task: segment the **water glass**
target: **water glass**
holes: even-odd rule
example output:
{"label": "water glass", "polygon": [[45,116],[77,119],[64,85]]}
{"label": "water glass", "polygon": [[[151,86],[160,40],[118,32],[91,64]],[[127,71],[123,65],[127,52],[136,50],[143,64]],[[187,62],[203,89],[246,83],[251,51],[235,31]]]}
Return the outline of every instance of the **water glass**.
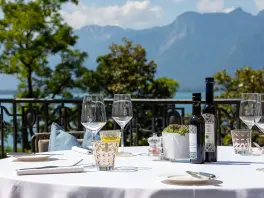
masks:
{"label": "water glass", "polygon": [[111,130],[107,131],[101,131],[100,133],[100,137],[101,141],[106,142],[120,142],[121,136],[121,132],[116,130]]}
{"label": "water glass", "polygon": [[110,171],[114,169],[116,155],[119,144],[119,142],[110,142],[94,141],[93,144],[93,153],[95,160],[96,166],[99,171]]}
{"label": "water glass", "polygon": [[233,145],[234,150],[236,154],[247,155],[251,154],[250,153],[251,147],[251,135],[250,130],[241,129],[237,129],[235,130],[231,130],[231,133]]}

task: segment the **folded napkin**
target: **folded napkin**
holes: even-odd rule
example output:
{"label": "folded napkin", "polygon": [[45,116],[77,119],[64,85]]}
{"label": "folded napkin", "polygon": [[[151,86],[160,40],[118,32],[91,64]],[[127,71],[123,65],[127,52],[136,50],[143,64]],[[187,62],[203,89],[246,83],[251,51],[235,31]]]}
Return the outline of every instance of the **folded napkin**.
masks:
{"label": "folded napkin", "polygon": [[29,175],[46,174],[52,174],[69,173],[75,173],[82,172],[84,171],[84,167],[80,166],[76,166],[72,167],[61,167],[53,168],[33,169],[22,170],[18,169],[16,170],[16,174],[19,175]]}
{"label": "folded napkin", "polygon": [[87,149],[75,146],[73,146],[72,149],[73,151],[85,154],[91,154],[91,151]]}

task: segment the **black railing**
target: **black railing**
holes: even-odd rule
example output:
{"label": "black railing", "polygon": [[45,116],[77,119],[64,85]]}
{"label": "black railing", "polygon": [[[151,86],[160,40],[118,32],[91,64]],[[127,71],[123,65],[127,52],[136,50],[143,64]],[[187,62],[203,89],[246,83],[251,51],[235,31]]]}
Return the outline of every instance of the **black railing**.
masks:
{"label": "black railing", "polygon": [[[21,150],[30,149],[29,139],[34,133],[50,131],[51,122],[56,122],[64,127],[66,131],[83,131],[83,128],[80,122],[82,103],[82,99],[0,99],[0,106],[1,110],[0,115],[1,154],[1,156],[4,156],[5,143],[5,138],[9,133],[9,139],[13,139],[12,147],[15,152],[21,147]],[[147,137],[153,132],[160,133],[169,124],[188,124],[188,117],[190,114],[186,113],[186,107],[179,107],[179,105],[187,105],[189,110],[193,101],[185,99],[184,100],[170,99],[133,99],[133,119],[130,124],[126,127],[126,145],[139,145],[142,136]],[[237,128],[240,127],[239,114],[239,109],[240,99],[216,99],[218,124],[217,128],[218,132],[218,144],[221,145],[223,135],[227,132],[222,130],[225,119],[232,120],[233,128]],[[113,100],[111,99],[105,99],[107,115],[109,119],[106,128],[111,129],[115,129],[118,127],[111,117],[111,107]],[[230,112],[226,107],[234,106],[233,107],[234,112]]]}

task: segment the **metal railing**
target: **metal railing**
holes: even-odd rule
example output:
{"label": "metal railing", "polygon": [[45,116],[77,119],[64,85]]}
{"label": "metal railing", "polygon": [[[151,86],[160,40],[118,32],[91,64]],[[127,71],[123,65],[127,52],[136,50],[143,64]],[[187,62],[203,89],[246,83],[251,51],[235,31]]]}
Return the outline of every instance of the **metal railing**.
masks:
{"label": "metal railing", "polygon": [[[82,131],[83,127],[80,122],[82,105],[82,99],[0,99],[0,124],[1,146],[1,156],[4,156],[5,140],[6,134],[9,134],[13,142],[12,147],[15,152],[21,147],[23,151],[30,148],[29,140],[34,133],[50,131],[51,122],[56,122],[64,127],[65,131]],[[132,99],[133,109],[133,118],[129,125],[126,128],[125,133],[126,145],[139,145],[140,139],[143,136],[149,136],[152,132],[160,133],[164,128],[170,124],[184,124],[188,123],[188,115],[186,112],[184,107],[179,107],[179,105],[185,105],[191,107],[192,101],[187,99],[182,100],[172,99]],[[217,118],[218,122],[217,126],[218,138],[218,145],[222,144],[221,138],[226,132],[222,130],[222,126],[226,119],[232,119],[233,127],[238,128],[241,124],[239,120],[239,109],[240,99],[216,99],[215,101],[217,108]],[[105,99],[107,116],[109,121],[106,125],[106,129],[116,129],[118,127],[111,117],[112,99]],[[226,107],[230,107],[231,105],[234,112],[228,112]]]}

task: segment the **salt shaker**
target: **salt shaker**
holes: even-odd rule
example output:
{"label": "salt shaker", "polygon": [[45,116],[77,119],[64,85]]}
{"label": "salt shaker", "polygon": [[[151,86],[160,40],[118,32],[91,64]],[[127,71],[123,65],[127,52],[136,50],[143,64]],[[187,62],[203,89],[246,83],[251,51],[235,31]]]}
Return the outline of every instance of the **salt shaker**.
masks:
{"label": "salt shaker", "polygon": [[161,154],[161,138],[156,135],[158,134],[154,133],[153,132],[153,136],[149,138],[148,139],[149,146],[148,153],[149,156],[160,156]]}

